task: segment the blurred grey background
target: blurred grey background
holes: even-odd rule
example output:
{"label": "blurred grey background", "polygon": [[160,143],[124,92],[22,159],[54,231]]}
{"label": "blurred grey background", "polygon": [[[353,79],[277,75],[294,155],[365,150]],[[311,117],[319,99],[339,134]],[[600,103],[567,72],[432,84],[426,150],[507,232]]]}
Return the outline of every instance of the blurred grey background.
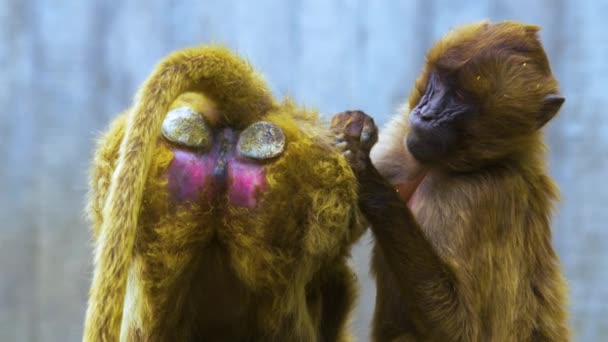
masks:
{"label": "blurred grey background", "polygon": [[[384,123],[405,100],[431,43],[453,26],[485,18],[495,21],[513,19],[542,25],[541,36],[567,101],[559,116],[547,127],[551,172],[563,190],[563,200],[555,215],[554,240],[570,284],[572,325],[578,341],[608,340],[608,182],[608,95],[608,1],[578,0],[479,0],[459,1],[447,0],[379,1],[343,0],[169,1],[151,0],[103,1],[0,0],[0,154],[4,160],[0,165],[0,341],[80,341],[91,270],[90,234],[83,215],[87,171],[95,136],[106,127],[116,113],[128,106],[137,87],[161,58],[175,49],[211,42],[227,44],[249,59],[265,76],[277,95],[287,95],[328,115],[349,108],[363,109]],[[363,287],[354,326],[359,342],[368,340],[370,318],[374,303],[374,289],[368,273],[370,237],[366,236],[355,250],[354,259]]]}

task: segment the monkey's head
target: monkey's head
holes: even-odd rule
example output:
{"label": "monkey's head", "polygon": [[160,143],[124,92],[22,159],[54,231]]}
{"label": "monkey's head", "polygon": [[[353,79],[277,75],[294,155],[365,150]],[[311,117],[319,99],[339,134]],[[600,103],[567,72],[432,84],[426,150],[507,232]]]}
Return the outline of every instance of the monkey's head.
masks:
{"label": "monkey's head", "polygon": [[526,150],[536,145],[539,135],[539,129],[556,114],[564,101],[563,97],[559,96],[557,82],[552,74],[547,57],[537,35],[539,27],[513,22],[504,22],[493,24],[482,22],[460,27],[447,34],[430,49],[422,75],[418,78],[409,99],[409,123],[410,129],[406,141],[408,149],[419,161],[433,165],[439,165],[455,170],[468,170],[503,159],[525,155]]}

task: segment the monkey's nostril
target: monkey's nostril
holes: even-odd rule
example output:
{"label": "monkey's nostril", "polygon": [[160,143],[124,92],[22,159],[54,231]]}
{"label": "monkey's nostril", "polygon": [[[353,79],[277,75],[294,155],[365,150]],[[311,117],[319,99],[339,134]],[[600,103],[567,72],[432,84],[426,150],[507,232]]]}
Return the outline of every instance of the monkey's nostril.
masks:
{"label": "monkey's nostril", "polygon": [[426,108],[422,108],[422,109],[420,112],[420,116],[422,119],[426,121],[434,119],[436,117],[437,111],[434,109]]}

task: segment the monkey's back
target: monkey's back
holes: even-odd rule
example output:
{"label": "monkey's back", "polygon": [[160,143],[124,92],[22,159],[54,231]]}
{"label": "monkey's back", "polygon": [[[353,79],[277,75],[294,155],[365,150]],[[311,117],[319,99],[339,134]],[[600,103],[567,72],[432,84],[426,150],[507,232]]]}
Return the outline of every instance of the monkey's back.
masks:
{"label": "monkey's back", "polygon": [[322,126],[315,113],[297,107],[289,101],[277,102],[260,76],[249,63],[224,48],[211,46],[183,50],[172,54],[158,64],[138,93],[132,107],[115,122],[101,140],[94,158],[88,211],[92,219],[95,244],[95,268],[85,322],[84,341],[145,340],[266,340],[281,341],[342,340],[348,338],[347,320],[355,295],[354,279],[346,261],[350,245],[363,233],[358,217],[356,179],[347,162],[330,144],[329,131]]}
{"label": "monkey's back", "polygon": [[[176,164],[176,156],[181,152],[159,137],[147,177],[132,261],[129,271],[122,321],[121,339],[129,341],[146,340],[228,340],[243,341],[287,338],[305,341],[329,334],[339,340],[349,339],[346,324],[355,296],[354,276],[347,265],[348,246],[361,235],[361,226],[357,219],[355,178],[347,164],[328,144],[329,133],[321,128],[310,113],[300,112],[289,102],[264,118],[281,126],[287,140],[287,146],[281,157],[263,165],[265,186],[256,193],[257,202],[253,207],[237,206],[229,195],[220,193],[216,197],[196,196],[182,201],[172,192],[170,171]],[[94,221],[100,211],[115,164],[118,146],[126,121],[120,116],[100,145],[95,162],[93,190],[89,211]],[[327,317],[330,312],[336,312],[339,317]],[[324,293],[330,281],[330,294]],[[100,222],[96,222],[94,230],[96,234]],[[330,308],[330,301],[340,307]]]}

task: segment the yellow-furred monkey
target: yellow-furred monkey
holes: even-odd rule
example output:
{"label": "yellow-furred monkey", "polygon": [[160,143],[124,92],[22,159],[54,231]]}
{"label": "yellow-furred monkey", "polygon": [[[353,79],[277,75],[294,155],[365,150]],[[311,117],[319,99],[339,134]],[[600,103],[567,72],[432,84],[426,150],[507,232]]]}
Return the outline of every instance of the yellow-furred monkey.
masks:
{"label": "yellow-furred monkey", "polygon": [[86,316],[84,341],[343,341],[349,338],[347,320],[355,295],[354,276],[346,263],[350,246],[362,233],[357,206],[356,179],[347,162],[331,145],[328,131],[323,129],[315,114],[298,108],[289,101],[277,103],[262,80],[247,63],[221,47],[202,47],[174,53],[158,65],[139,92],[132,107],[118,118],[100,141],[93,163],[88,211],[94,225],[95,269]]}

